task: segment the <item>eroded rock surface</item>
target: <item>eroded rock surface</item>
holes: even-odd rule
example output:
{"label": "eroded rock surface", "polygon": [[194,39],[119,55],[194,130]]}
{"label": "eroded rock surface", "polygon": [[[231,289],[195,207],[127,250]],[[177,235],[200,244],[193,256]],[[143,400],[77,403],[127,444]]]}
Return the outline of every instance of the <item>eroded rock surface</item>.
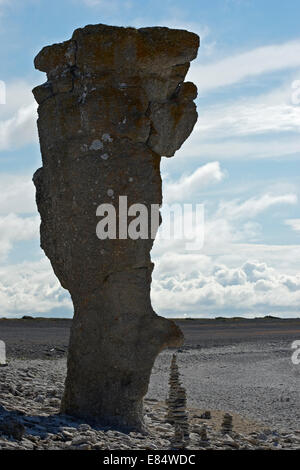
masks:
{"label": "eroded rock surface", "polygon": [[112,239],[100,240],[96,235],[96,209],[100,204],[109,203],[118,208],[119,196],[128,196],[128,204],[143,203],[150,209],[151,204],[162,204],[160,166],[161,156],[172,156],[191,132],[197,119],[195,103],[196,87],[191,83],[183,83],[191,61],[196,57],[199,44],[198,36],[190,32],[165,28],[125,28],[97,25],[75,30],[71,40],[44,48],[35,58],[35,68],[47,73],[48,81],[32,90],[39,105],[38,125],[43,165],[34,175],[37,203],[41,218],[41,245],[63,287],[69,290],[74,304],[74,318],[69,349],[67,380],[62,405],[62,412],[99,422],[139,429],[143,427],[143,397],[146,393],[152,366],[157,355],[164,347],[181,345],[183,338],[182,333],[173,322],[156,315],[151,306],[150,297],[151,276],[153,267],[150,257],[153,239]]}

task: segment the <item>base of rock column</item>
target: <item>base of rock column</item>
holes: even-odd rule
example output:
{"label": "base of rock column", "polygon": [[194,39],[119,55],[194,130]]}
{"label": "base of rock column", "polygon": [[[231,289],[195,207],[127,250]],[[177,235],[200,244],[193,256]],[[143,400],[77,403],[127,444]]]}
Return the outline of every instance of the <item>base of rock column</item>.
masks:
{"label": "base of rock column", "polygon": [[61,410],[64,413],[79,417],[95,424],[105,425],[139,431],[144,430],[143,415],[143,398],[147,392],[149,380],[154,361],[160,351],[167,347],[180,347],[183,342],[183,334],[173,321],[158,316],[153,311],[150,303],[147,278],[150,274],[151,269],[143,268],[111,275],[99,290],[83,304],[77,299],[73,299],[76,308],[71,333],[68,358],[68,373]]}

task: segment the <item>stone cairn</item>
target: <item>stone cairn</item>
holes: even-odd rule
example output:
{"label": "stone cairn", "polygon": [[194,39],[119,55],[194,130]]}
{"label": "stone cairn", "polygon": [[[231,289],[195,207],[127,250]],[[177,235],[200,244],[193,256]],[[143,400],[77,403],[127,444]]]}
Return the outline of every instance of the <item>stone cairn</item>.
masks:
{"label": "stone cairn", "polygon": [[168,411],[167,412],[166,417],[165,419],[167,423],[174,424],[173,407],[177,397],[177,391],[180,385],[179,376],[179,371],[176,359],[176,355],[174,353],[172,356],[170,369],[169,380],[169,393],[168,397],[166,401]]}
{"label": "stone cairn", "polygon": [[222,426],[221,430],[223,434],[228,434],[232,432],[233,428],[233,420],[232,415],[228,414],[230,413],[225,413],[223,419]]}
{"label": "stone cairn", "polygon": [[184,437],[184,433],[180,427],[181,426],[175,425],[174,436],[171,442],[171,448],[174,449],[185,449],[187,443]]}
{"label": "stone cairn", "polygon": [[[191,61],[196,58],[199,45],[199,37],[191,32],[160,27],[141,28],[108,26],[100,24],[77,29],[69,40],[43,48],[35,59],[35,68],[47,74],[47,81],[33,90],[38,106],[38,129],[43,165],[35,173],[33,179],[36,189],[36,201],[41,217],[41,244],[62,286],[70,292],[74,307],[74,316],[68,352],[67,376],[61,412],[96,423],[136,430],[144,430],[143,399],[147,392],[151,371],[156,357],[165,347],[179,347],[183,341],[182,333],[175,323],[156,314],[151,306],[150,291],[153,266],[150,254],[160,221],[158,210],[162,203],[161,156],[172,157],[191,133],[197,120],[195,100],[197,93],[196,85],[184,81]],[[130,236],[131,222],[138,223],[127,219],[129,211],[142,204],[148,223],[145,231]],[[157,214],[152,218],[152,208],[157,208]]]}
{"label": "stone cairn", "polygon": [[205,411],[205,412],[201,414],[200,418],[203,419],[210,420],[211,418],[211,412],[212,411],[209,410]]}
{"label": "stone cairn", "polygon": [[177,448],[184,448],[189,441],[189,431],[188,414],[186,408],[187,401],[185,388],[182,385],[180,381],[180,376],[177,361],[176,354],[173,354],[171,362],[169,381],[169,394],[166,401],[168,409],[165,419],[167,423],[173,424],[175,429],[174,438],[172,442],[172,447]]}
{"label": "stone cairn", "polygon": [[208,441],[207,428],[206,424],[203,424],[200,429],[198,435],[199,433],[200,441],[202,442],[206,442]]}

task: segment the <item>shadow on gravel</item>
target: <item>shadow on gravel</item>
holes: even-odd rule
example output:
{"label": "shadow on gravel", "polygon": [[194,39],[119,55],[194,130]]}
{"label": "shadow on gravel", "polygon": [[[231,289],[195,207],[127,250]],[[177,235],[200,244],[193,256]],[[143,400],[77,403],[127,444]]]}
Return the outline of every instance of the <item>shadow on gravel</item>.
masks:
{"label": "shadow on gravel", "polygon": [[[96,425],[74,417],[57,413],[48,416],[38,415],[26,415],[24,412],[16,410],[11,411],[6,409],[0,405],[0,436],[4,435],[13,440],[19,441],[28,435],[38,437],[41,439],[46,439],[49,434],[56,435],[60,441],[63,436],[67,442],[73,436],[68,434],[68,430],[87,431],[91,429],[94,431],[101,431],[106,432],[110,430],[124,434],[129,434],[132,430],[122,427],[116,428],[116,427]],[[50,439],[55,440],[53,436]]]}

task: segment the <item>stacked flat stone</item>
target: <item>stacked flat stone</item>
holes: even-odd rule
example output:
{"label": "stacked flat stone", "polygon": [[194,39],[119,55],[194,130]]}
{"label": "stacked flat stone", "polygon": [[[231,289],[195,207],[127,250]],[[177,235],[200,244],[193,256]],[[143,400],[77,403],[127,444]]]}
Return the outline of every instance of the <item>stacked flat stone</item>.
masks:
{"label": "stacked flat stone", "polygon": [[175,428],[174,438],[172,439],[171,443],[171,447],[174,449],[184,449],[186,446],[186,442],[184,438],[184,434],[180,426],[176,425]]}
{"label": "stacked flat stone", "polygon": [[211,419],[211,411],[208,410],[206,411],[205,412],[201,414],[200,418],[203,419]]}
{"label": "stacked flat stone", "polygon": [[222,433],[227,434],[231,432],[232,432],[233,428],[233,422],[232,424],[233,419],[231,415],[229,413],[225,413],[227,414],[224,414],[222,425]]}
{"label": "stacked flat stone", "polygon": [[186,392],[185,388],[181,385],[178,389],[177,394],[177,399],[175,403],[174,411],[173,412],[175,423],[175,425],[179,425],[184,435],[184,439],[189,442],[189,431],[188,414],[186,408],[187,403]]}
{"label": "stacked flat stone", "polygon": [[199,432],[199,434],[200,440],[204,442],[208,441],[207,430],[207,428],[205,424],[204,423]]}
{"label": "stacked flat stone", "polygon": [[187,443],[189,440],[189,430],[188,415],[186,409],[187,402],[186,395],[186,390],[182,385],[180,381],[180,377],[178,367],[176,360],[176,356],[177,355],[173,354],[170,371],[169,386],[170,386],[168,400],[167,398],[168,411],[166,417],[166,422],[175,425],[175,434],[174,438],[176,442],[178,441],[179,433],[178,429],[182,432],[183,440]]}
{"label": "stacked flat stone", "polygon": [[171,362],[169,380],[169,393],[168,397],[166,401],[168,409],[167,414],[165,419],[167,423],[175,424],[174,413],[174,409],[177,397],[178,388],[180,387],[181,383],[179,379],[179,372],[175,354],[173,354]]}

